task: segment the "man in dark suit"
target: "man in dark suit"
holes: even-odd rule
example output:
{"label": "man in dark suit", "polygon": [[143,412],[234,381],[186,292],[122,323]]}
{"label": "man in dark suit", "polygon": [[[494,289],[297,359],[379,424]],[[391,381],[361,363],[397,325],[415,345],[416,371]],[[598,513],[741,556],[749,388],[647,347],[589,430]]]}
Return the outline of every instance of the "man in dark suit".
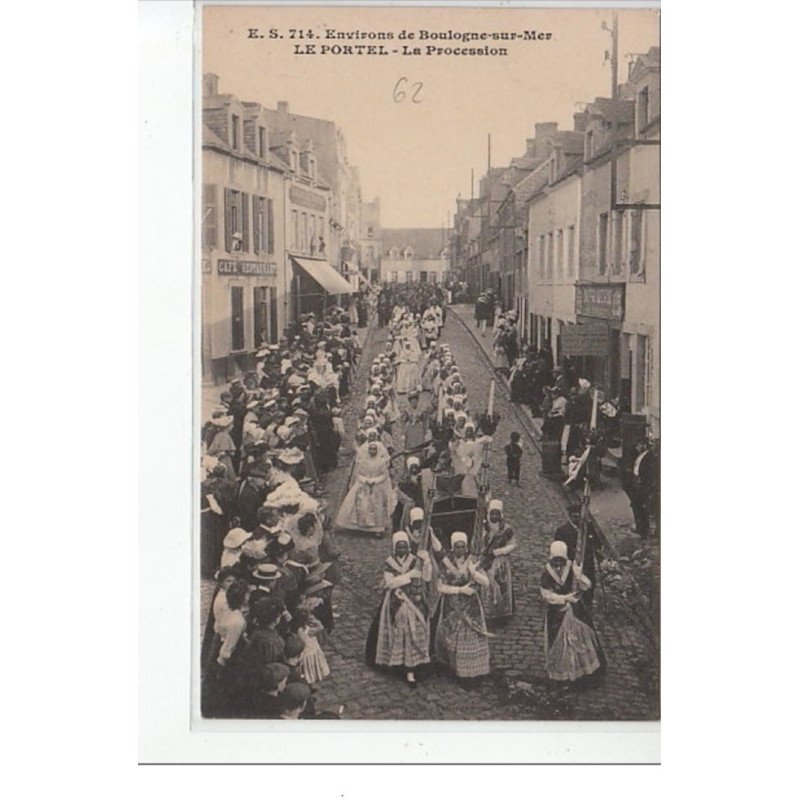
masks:
{"label": "man in dark suit", "polygon": [[[587,612],[591,613],[593,597],[596,584],[596,555],[602,551],[602,544],[592,524],[588,522],[586,545],[584,550],[583,565],[583,574],[590,580],[592,585],[590,589],[582,593],[581,600]],[[568,507],[569,521],[558,528],[554,535],[554,541],[561,541],[567,545],[568,559],[574,562],[580,529],[581,505],[580,501],[571,501]]]}
{"label": "man in dark suit", "polygon": [[655,487],[655,459],[647,440],[643,439],[636,444],[637,455],[633,463],[624,488],[629,497],[635,521],[636,531],[643,539],[649,537],[650,527],[650,509]]}

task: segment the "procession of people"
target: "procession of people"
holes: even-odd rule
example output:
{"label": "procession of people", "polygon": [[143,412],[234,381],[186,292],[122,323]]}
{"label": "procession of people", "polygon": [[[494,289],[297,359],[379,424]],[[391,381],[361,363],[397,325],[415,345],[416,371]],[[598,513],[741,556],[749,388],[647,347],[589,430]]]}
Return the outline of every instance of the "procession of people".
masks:
{"label": "procession of people", "polygon": [[[339,713],[316,707],[315,694],[330,672],[325,652],[337,619],[335,591],[342,578],[336,534],[352,533],[385,539],[388,545],[365,651],[368,666],[395,672],[412,689],[437,669],[468,685],[490,674],[492,641],[515,616],[518,593],[535,591],[535,587],[514,585],[514,557],[522,531],[515,531],[505,516],[503,501],[491,495],[488,454],[498,425],[492,410],[494,384],[488,403],[470,396],[450,346],[441,338],[447,315],[447,294],[441,286],[412,284],[386,286],[371,303],[360,297],[354,315],[335,307],[322,319],[306,314],[289,336],[259,352],[255,370],[231,382],[202,430],[204,479],[201,488],[201,575],[214,583],[202,654],[202,708],[205,716],[276,718],[318,718]],[[540,590],[546,618],[542,643],[549,680],[573,682],[602,670],[603,656],[592,622],[591,604],[597,544],[579,515],[570,514],[575,531],[559,529],[545,561]],[[348,433],[352,434],[352,479],[338,508],[329,510],[322,477],[337,467]],[[369,364],[360,364],[361,347],[356,326],[365,323],[369,304],[387,333],[385,347]],[[472,521],[458,529],[443,523],[431,509],[441,486],[472,510]],[[514,366],[515,319],[494,320],[499,372]],[[506,451],[509,482],[519,482],[520,436],[514,433]],[[367,393],[353,431],[344,429],[343,404],[356,402],[363,386]]]}

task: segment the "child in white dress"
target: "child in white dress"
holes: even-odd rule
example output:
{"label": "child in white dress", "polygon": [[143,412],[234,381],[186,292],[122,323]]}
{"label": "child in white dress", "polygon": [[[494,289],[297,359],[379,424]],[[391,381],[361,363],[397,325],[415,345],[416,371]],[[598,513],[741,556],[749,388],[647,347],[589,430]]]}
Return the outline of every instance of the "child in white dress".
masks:
{"label": "child in white dress", "polygon": [[312,684],[318,683],[330,674],[330,669],[317,637],[319,633],[323,630],[323,626],[305,609],[296,609],[293,621],[293,626],[304,647],[300,657],[299,665],[307,683]]}

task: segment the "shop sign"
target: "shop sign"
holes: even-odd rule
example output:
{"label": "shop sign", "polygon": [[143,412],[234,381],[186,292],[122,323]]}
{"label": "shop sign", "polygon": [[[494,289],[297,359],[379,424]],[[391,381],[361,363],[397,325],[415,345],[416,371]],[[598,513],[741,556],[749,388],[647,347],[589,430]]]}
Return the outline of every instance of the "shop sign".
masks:
{"label": "shop sign", "polygon": [[297,186],[292,186],[290,189],[290,200],[295,203],[318,211],[325,211],[326,206],[326,202],[324,197]]}
{"label": "shop sign", "polygon": [[559,348],[561,353],[566,356],[599,356],[604,357],[608,356],[610,337],[607,325],[603,323],[588,323],[582,324],[568,325],[562,328],[559,335]]}
{"label": "shop sign", "polygon": [[268,277],[277,275],[277,267],[276,263],[219,259],[218,262],[218,275],[223,276],[249,276]]}
{"label": "shop sign", "polygon": [[576,315],[581,316],[620,321],[624,319],[625,301],[625,284],[620,283],[616,284],[576,284]]}

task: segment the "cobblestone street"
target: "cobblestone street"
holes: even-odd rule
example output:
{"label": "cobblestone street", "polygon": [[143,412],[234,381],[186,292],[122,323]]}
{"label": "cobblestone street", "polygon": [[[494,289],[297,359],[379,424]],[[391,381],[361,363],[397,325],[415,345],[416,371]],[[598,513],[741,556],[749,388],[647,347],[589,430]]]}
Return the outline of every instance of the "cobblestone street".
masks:
{"label": "cobblestone street", "polygon": [[[332,673],[317,689],[318,708],[344,708],[343,719],[393,719],[534,720],[538,719],[623,720],[656,719],[659,715],[658,658],[638,615],[609,588],[595,594],[595,624],[609,664],[605,675],[596,685],[580,688],[551,686],[545,681],[543,640],[544,608],[537,589],[553,532],[566,518],[563,496],[558,486],[539,476],[539,455],[526,440],[520,488],[507,485],[503,447],[512,431],[518,429],[513,412],[502,391],[496,391],[494,406],[501,419],[489,454],[493,495],[503,500],[505,513],[516,533],[518,545],[513,557],[516,612],[511,622],[490,641],[492,673],[475,686],[464,688],[445,673],[428,675],[415,691],[408,688],[401,678],[371,669],[364,664],[364,648],[370,624],[383,596],[379,586],[383,562],[390,550],[389,536],[381,540],[365,535],[338,532],[335,537],[340,550],[343,581],[334,594],[336,627],[324,646]],[[493,377],[468,331],[450,314],[442,338],[449,343],[464,378],[473,412],[480,413]],[[340,455],[338,468],[327,476],[325,483],[328,504],[334,514],[348,487],[353,464],[351,439],[364,398],[364,379],[361,373],[346,408],[345,421],[348,434]],[[368,364],[386,342],[386,330],[371,329],[361,361]],[[202,620],[204,626],[213,585],[204,581],[201,594]]]}
{"label": "cobblestone street", "polygon": [[[607,614],[599,591],[595,603],[596,625],[609,662],[607,673],[596,687],[566,689],[547,687],[544,677],[543,627],[544,613],[537,587],[554,529],[567,519],[560,489],[539,476],[539,455],[528,446],[523,457],[521,488],[506,484],[503,447],[515,425],[513,414],[502,392],[496,392],[495,407],[501,418],[490,460],[493,495],[504,500],[506,514],[520,541],[513,560],[517,612],[510,624],[491,640],[492,673],[479,685],[466,690],[445,674],[429,676],[415,691],[407,688],[400,678],[374,671],[364,664],[364,646],[371,621],[383,595],[378,588],[383,561],[389,552],[389,539],[377,540],[368,536],[338,534],[344,578],[334,597],[338,616],[336,628],[325,647],[332,673],[318,691],[318,705],[325,707],[345,706],[344,718],[399,719],[609,719],[651,719],[659,717],[657,657],[639,621],[611,597],[606,597]],[[468,333],[451,314],[444,331],[465,380],[474,413],[480,413],[492,377]],[[353,463],[349,454],[356,417],[363,403],[364,389],[362,378],[346,412],[348,436],[338,470],[327,479],[328,499],[334,510],[347,488]],[[385,330],[373,330],[361,361],[368,364],[386,340]]]}

